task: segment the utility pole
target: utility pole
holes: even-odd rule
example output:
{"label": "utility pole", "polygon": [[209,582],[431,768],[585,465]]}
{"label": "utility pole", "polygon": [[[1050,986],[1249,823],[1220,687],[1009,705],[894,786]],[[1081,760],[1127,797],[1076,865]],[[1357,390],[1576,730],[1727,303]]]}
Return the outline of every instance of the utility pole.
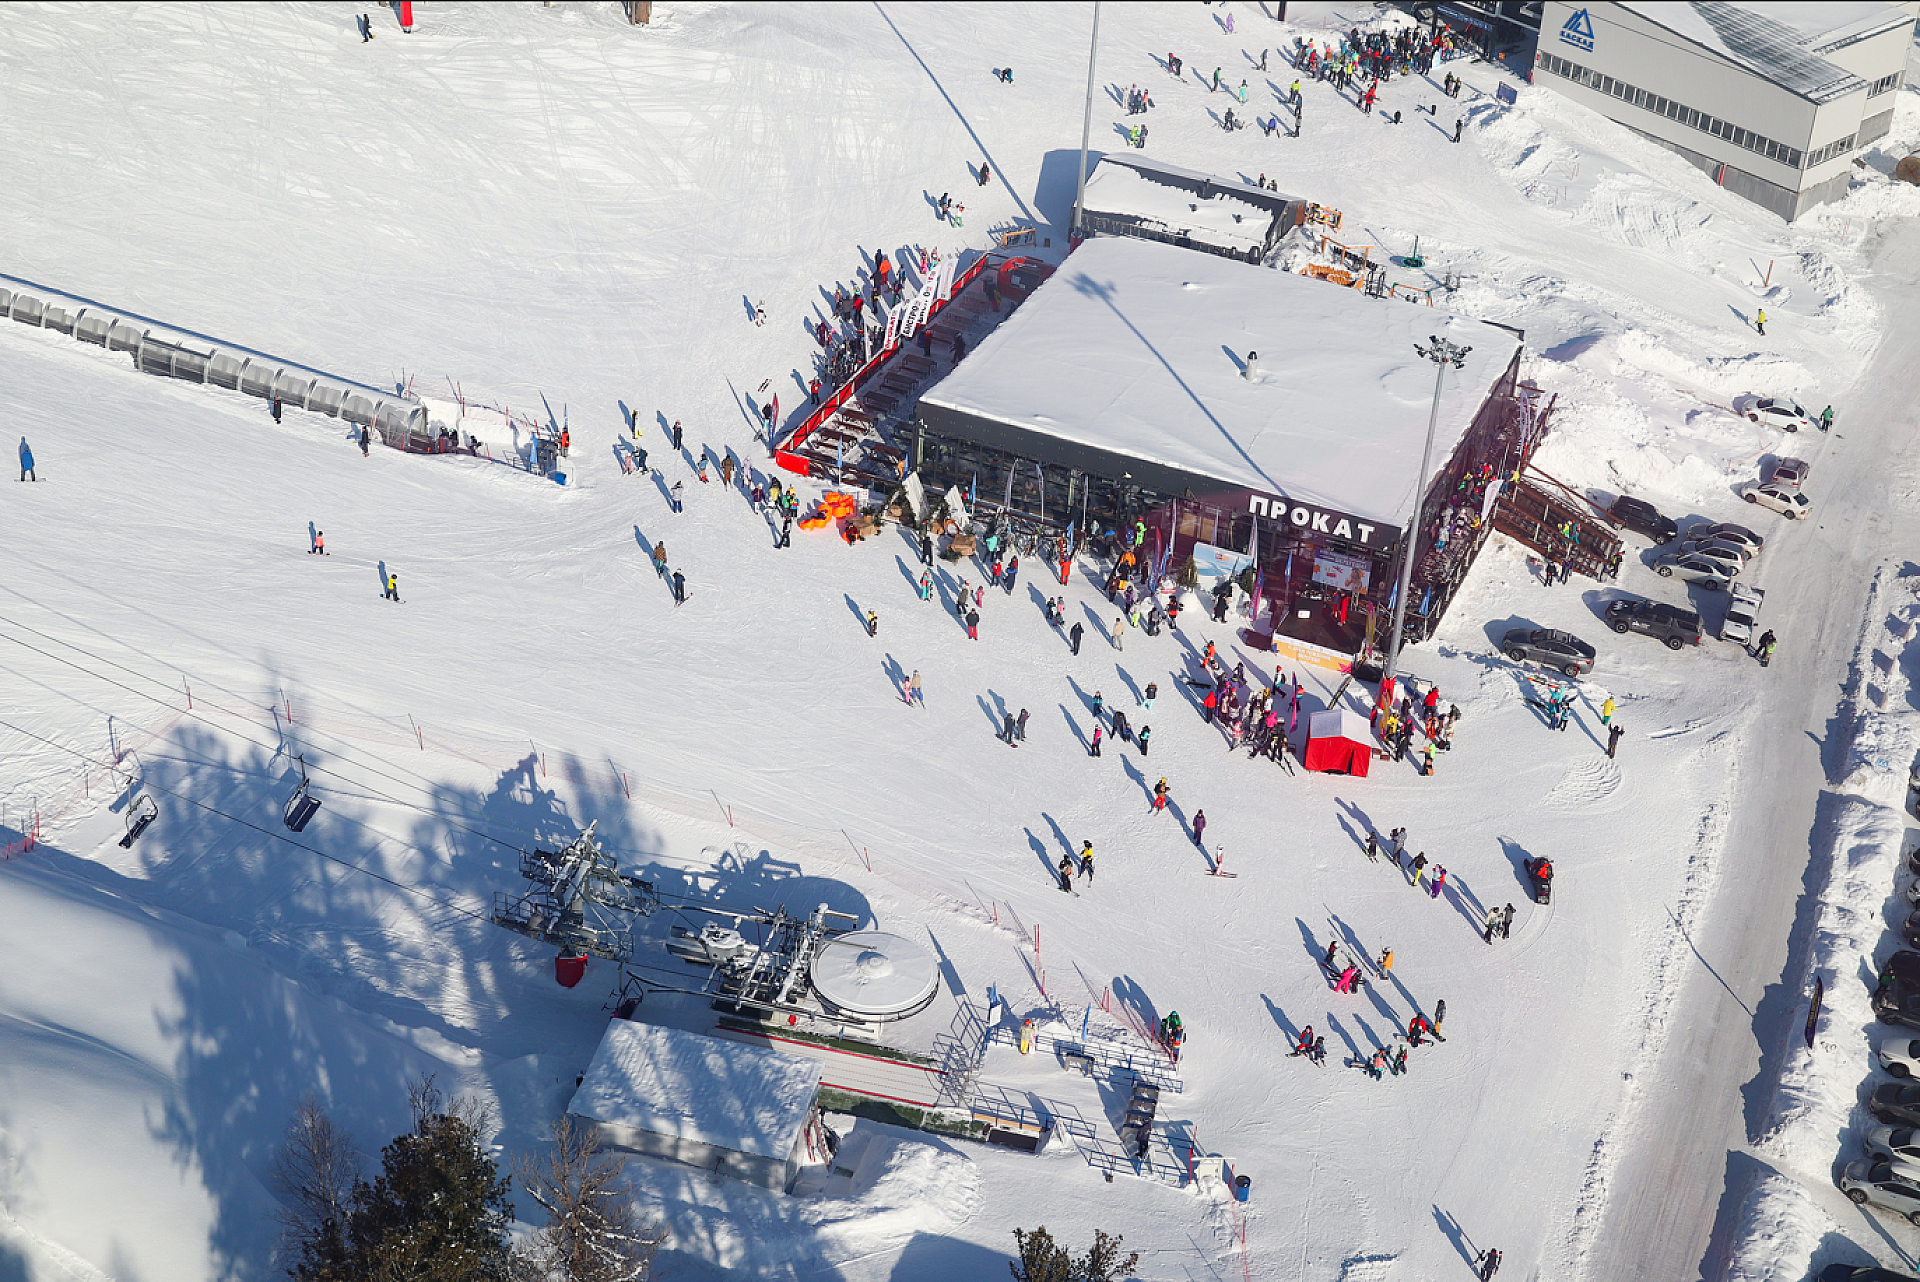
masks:
{"label": "utility pole", "polygon": [[1083,135],[1079,166],[1079,176],[1070,229],[1072,236],[1077,237],[1080,233],[1081,212],[1084,198],[1091,118],[1094,96],[1097,55],[1098,28],[1100,8],[1099,0],[1095,0],[1093,25],[1089,54],[1089,74],[1083,124]]}
{"label": "utility pole", "polygon": [[1417,354],[1434,362],[1437,371],[1434,393],[1409,522],[1402,540],[1401,564],[1387,653],[1376,707],[1383,712],[1391,701],[1404,628],[1404,620],[1411,588],[1412,569],[1422,525],[1428,474],[1436,431],[1445,370],[1449,363],[1457,369],[1463,366],[1465,357],[1473,349],[1431,335],[1427,346],[1415,345]]}

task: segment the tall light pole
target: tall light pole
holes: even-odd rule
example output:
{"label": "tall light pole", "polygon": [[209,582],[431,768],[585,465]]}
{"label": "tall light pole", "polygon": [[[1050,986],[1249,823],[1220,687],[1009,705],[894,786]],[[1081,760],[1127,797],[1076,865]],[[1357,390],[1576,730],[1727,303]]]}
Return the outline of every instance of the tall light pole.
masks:
{"label": "tall light pole", "polygon": [[1099,13],[1100,9],[1099,0],[1095,0],[1093,24],[1089,55],[1089,74],[1083,124],[1083,137],[1080,155],[1079,177],[1070,228],[1071,234],[1077,237],[1080,231],[1081,210],[1084,199],[1088,153],[1090,140],[1090,127],[1095,85]]}
{"label": "tall light pole", "polygon": [[1416,353],[1436,363],[1436,378],[1433,400],[1415,490],[1413,508],[1402,542],[1402,561],[1380,694],[1382,701],[1390,698],[1403,636],[1404,620],[1411,588],[1412,569],[1421,530],[1426,486],[1437,425],[1445,369],[1450,362],[1458,370],[1471,349],[1431,335],[1427,347],[1415,343]]}

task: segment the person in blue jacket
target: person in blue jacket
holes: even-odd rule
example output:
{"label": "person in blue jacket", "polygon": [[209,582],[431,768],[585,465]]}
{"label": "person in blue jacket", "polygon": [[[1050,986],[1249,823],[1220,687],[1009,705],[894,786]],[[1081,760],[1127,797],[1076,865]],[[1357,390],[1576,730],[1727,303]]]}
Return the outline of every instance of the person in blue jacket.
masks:
{"label": "person in blue jacket", "polygon": [[20,480],[24,482],[30,479],[37,481],[37,475],[34,469],[34,459],[26,438],[23,436],[20,441],[19,450],[19,457],[21,468]]}

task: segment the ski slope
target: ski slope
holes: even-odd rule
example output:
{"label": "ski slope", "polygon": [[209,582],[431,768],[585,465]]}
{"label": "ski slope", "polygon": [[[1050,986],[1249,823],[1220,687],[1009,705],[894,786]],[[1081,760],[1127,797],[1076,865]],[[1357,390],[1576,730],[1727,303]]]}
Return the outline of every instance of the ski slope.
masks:
{"label": "ski slope", "polygon": [[[1297,775],[1225,751],[1180,679],[1207,640],[1271,678],[1224,626],[1102,644],[1113,613],[1079,572],[1064,592],[1088,639],[1075,659],[1038,608],[1051,583],[989,594],[977,643],[942,608],[978,566],[941,567],[937,605],[917,600],[913,548],[893,534],[858,547],[801,531],[780,551],[738,490],[698,482],[662,435],[768,467],[753,421],[763,381],[797,419],[819,315],[880,249],[982,250],[992,228],[1033,222],[1057,261],[1073,187],[1091,6],[655,6],[653,27],[628,28],[616,5],[420,5],[408,36],[381,10],[369,45],[338,6],[18,7],[0,44],[0,135],[20,198],[0,203],[0,271],[353,377],[565,419],[575,442],[564,487],[484,460],[358,453],[338,422],[135,373],[124,358],[0,321],[0,420],[30,438],[43,481],[0,491],[0,837],[13,845],[40,815],[38,844],[0,865],[0,1275],[44,1279],[272,1277],[269,1161],[295,1100],[320,1095],[371,1154],[405,1122],[404,1081],[425,1070],[495,1103],[504,1155],[534,1151],[598,1044],[613,968],[559,989],[545,949],[485,923],[492,892],[516,888],[516,849],[584,825],[677,895],[806,911],[821,902],[934,949],[953,1005],[1000,991],[1013,1018],[1101,1023],[1126,1038],[1177,1008],[1192,1031],[1162,1123],[1254,1179],[1249,1202],[1096,1171],[1061,1142],[1035,1157],[858,1122],[846,1138],[858,1174],[796,1199],[636,1160],[630,1184],[671,1226],[670,1276],[877,1279],[997,1275],[1020,1226],[1084,1247],[1096,1227],[1124,1233],[1145,1278],[1294,1277],[1373,1282],[1466,1275],[1474,1251],[1500,1247],[1509,1277],[1621,1277],[1622,1240],[1649,1251],[1644,1276],[1719,1275],[1743,1231],[1790,1211],[1743,1212],[1751,1168],[1667,1162],[1676,1119],[1698,1112],[1758,1142],[1769,1112],[1720,1099],[1668,1045],[1703,1027],[1749,1091],[1769,1096],[1781,1062],[1746,1052],[1794,1020],[1758,990],[1801,986],[1801,869],[1826,846],[1822,755],[1793,738],[1837,715],[1877,569],[1913,527],[1916,487],[1877,471],[1915,428],[1889,374],[1920,192],[1887,182],[1894,144],[1920,142],[1914,90],[1849,198],[1788,228],[1634,135],[1540,90],[1496,106],[1497,70],[1456,62],[1470,87],[1456,103],[1421,81],[1389,84],[1373,117],[1309,83],[1301,139],[1219,130],[1213,65],[1264,111],[1294,77],[1257,51],[1385,17],[1368,5],[1292,4],[1289,25],[1239,4],[1102,7],[1095,148],[1119,146],[1127,87],[1150,87],[1153,156],[1253,178],[1345,211],[1345,238],[1462,278],[1446,307],[1526,329],[1530,376],[1561,399],[1540,466],[1578,488],[1640,494],[1676,517],[1746,520],[1770,539],[1754,569],[1784,642],[1771,671],[1715,640],[1682,655],[1598,621],[1612,584],[1543,588],[1518,547],[1490,542],[1439,634],[1404,663],[1464,714],[1434,779],[1394,766],[1361,781]],[[1837,436],[1789,443],[1814,464],[1812,529],[1766,519],[1732,493],[1783,441],[1725,408],[1749,390],[1836,405]],[[1493,641],[1519,623],[1573,629],[1601,652],[1572,728],[1548,732]],[[1823,1208],[1780,1269],[1912,1251],[1914,1230],[1847,1207],[1803,1138],[1777,1166]],[[1096,1119],[1114,1103],[1086,1080],[996,1046],[981,1077],[1020,1097]],[[1342,1067],[1445,999],[1447,1040],[1381,1083]],[[1360,851],[1367,828],[1399,827],[1450,875],[1437,900]],[[1315,961],[1332,933],[1395,969],[1359,999],[1329,992]],[[1084,751],[1093,693],[1154,727],[1153,750]],[[115,757],[155,795],[161,818],[126,850]],[[278,824],[303,753],[326,808],[298,838]],[[1237,879],[1214,878],[1182,826],[1202,807]],[[1545,853],[1562,871],[1552,907],[1528,904],[1520,860]],[[1048,870],[1089,838],[1101,871],[1069,898]],[[660,476],[623,475],[614,449],[634,413]],[[1620,590],[1683,602],[1630,543]],[[648,560],[663,539],[691,594],[678,610]],[[1328,1037],[1325,1069],[1284,1057],[1303,1024]],[[1514,939],[1482,942],[1484,908],[1514,902]],[[1610,762],[1597,708],[1610,695],[1628,735]],[[1026,744],[995,742],[1002,712],[1032,712]],[[960,229],[932,218],[943,192],[968,206]],[[1317,707],[1338,676],[1294,669]],[[1729,973],[1741,1008],[1700,1014]],[[898,682],[918,670],[928,706],[903,706]],[[1172,813],[1146,805],[1164,774]]]}

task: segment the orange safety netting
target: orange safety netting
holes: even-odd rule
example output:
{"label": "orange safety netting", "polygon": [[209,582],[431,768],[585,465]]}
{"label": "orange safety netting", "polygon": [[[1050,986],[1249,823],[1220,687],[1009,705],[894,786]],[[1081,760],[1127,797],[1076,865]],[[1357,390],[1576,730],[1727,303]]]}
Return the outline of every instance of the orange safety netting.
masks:
{"label": "orange safety netting", "polygon": [[838,492],[828,492],[822,496],[816,515],[802,519],[798,523],[803,530],[822,529],[836,519],[849,518],[857,515],[857,505],[854,495]]}

